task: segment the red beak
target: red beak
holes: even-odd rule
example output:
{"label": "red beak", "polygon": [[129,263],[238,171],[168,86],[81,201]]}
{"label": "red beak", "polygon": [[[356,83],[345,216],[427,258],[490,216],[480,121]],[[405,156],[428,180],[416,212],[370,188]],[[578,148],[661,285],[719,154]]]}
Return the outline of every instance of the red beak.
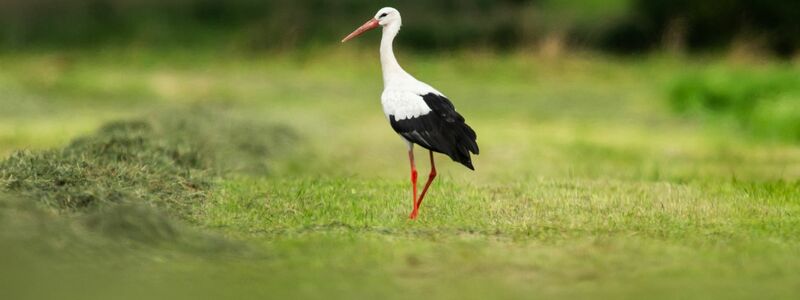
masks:
{"label": "red beak", "polygon": [[343,43],[360,35],[367,31],[374,29],[380,26],[379,22],[378,20],[373,18],[357,29],[346,37],[341,41]]}

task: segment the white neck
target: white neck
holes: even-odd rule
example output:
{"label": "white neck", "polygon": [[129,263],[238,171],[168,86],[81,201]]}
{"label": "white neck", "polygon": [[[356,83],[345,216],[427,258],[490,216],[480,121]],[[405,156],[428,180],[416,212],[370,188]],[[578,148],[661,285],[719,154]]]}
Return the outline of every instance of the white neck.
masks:
{"label": "white neck", "polygon": [[388,86],[390,82],[409,76],[399,64],[393,52],[393,41],[400,29],[400,25],[396,23],[391,23],[383,27],[383,31],[380,49],[380,54],[383,74],[384,82],[384,86]]}

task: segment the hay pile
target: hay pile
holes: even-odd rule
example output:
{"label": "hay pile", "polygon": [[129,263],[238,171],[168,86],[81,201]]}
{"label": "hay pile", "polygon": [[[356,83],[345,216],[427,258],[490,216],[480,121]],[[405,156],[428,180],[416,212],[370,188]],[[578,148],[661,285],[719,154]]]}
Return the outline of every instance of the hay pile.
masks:
{"label": "hay pile", "polygon": [[[69,226],[136,242],[157,242],[180,239],[181,233],[180,219],[191,220],[191,216],[209,196],[214,179],[232,173],[267,173],[269,155],[287,146],[296,138],[288,128],[242,118],[231,112],[219,112],[205,107],[180,110],[173,110],[134,120],[113,122],[104,126],[94,134],[76,139],[64,148],[39,152],[21,151],[0,162],[0,216],[7,221],[17,222],[29,215],[39,223],[57,219],[59,223],[68,222]],[[43,211],[39,213],[33,212],[32,206]],[[63,216],[71,216],[65,222]]]}

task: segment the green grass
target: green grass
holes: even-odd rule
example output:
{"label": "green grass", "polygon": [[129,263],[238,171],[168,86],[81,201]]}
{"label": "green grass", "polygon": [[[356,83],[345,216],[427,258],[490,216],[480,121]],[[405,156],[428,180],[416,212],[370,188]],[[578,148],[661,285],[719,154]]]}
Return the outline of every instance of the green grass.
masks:
{"label": "green grass", "polygon": [[[463,53],[441,56],[400,56],[406,68],[448,94],[477,131],[482,152],[476,159],[476,173],[437,155],[439,174],[416,222],[406,220],[411,207],[405,149],[383,118],[378,98],[382,87],[375,53],[334,52],[252,57],[232,54],[109,50],[95,53],[1,54],[0,68],[0,105],[14,109],[0,111],[0,154],[27,148],[48,171],[47,161],[63,151],[102,140],[110,132],[101,125],[116,119],[135,120],[156,110],[161,130],[119,133],[125,138],[138,133],[143,140],[200,154],[200,163],[152,170],[151,178],[195,168],[206,184],[198,186],[204,197],[190,198],[182,214],[164,203],[182,199],[145,192],[151,205],[110,204],[101,209],[60,209],[36,191],[49,185],[22,185],[0,198],[0,298],[70,298],[81,299],[204,298],[650,298],[734,299],[791,298],[800,291],[800,238],[800,147],[785,140],[766,140],[742,133],[740,128],[671,113],[669,88],[688,71],[722,63],[653,57],[628,60],[576,55],[550,61],[521,54],[503,56]],[[136,180],[117,181],[114,176],[86,177],[104,166],[127,166],[87,147],[91,164],[65,163],[80,177],[114,191],[139,186]],[[278,142],[283,151],[250,146]],[[159,159],[143,159],[137,165],[151,168]]]}
{"label": "green grass", "polygon": [[708,119],[732,123],[755,136],[767,139],[782,139],[796,142],[800,140],[800,71],[790,66],[768,66],[757,68],[737,68],[723,65],[692,72],[677,79],[671,88],[670,103],[676,111],[703,117]]}

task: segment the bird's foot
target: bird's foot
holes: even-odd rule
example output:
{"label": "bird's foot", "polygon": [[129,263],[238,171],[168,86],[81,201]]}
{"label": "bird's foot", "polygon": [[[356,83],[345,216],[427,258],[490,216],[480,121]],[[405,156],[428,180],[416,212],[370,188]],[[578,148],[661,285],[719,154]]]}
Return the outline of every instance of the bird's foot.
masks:
{"label": "bird's foot", "polygon": [[409,216],[409,219],[414,220],[417,218],[418,214],[418,210],[416,209],[414,209]]}

